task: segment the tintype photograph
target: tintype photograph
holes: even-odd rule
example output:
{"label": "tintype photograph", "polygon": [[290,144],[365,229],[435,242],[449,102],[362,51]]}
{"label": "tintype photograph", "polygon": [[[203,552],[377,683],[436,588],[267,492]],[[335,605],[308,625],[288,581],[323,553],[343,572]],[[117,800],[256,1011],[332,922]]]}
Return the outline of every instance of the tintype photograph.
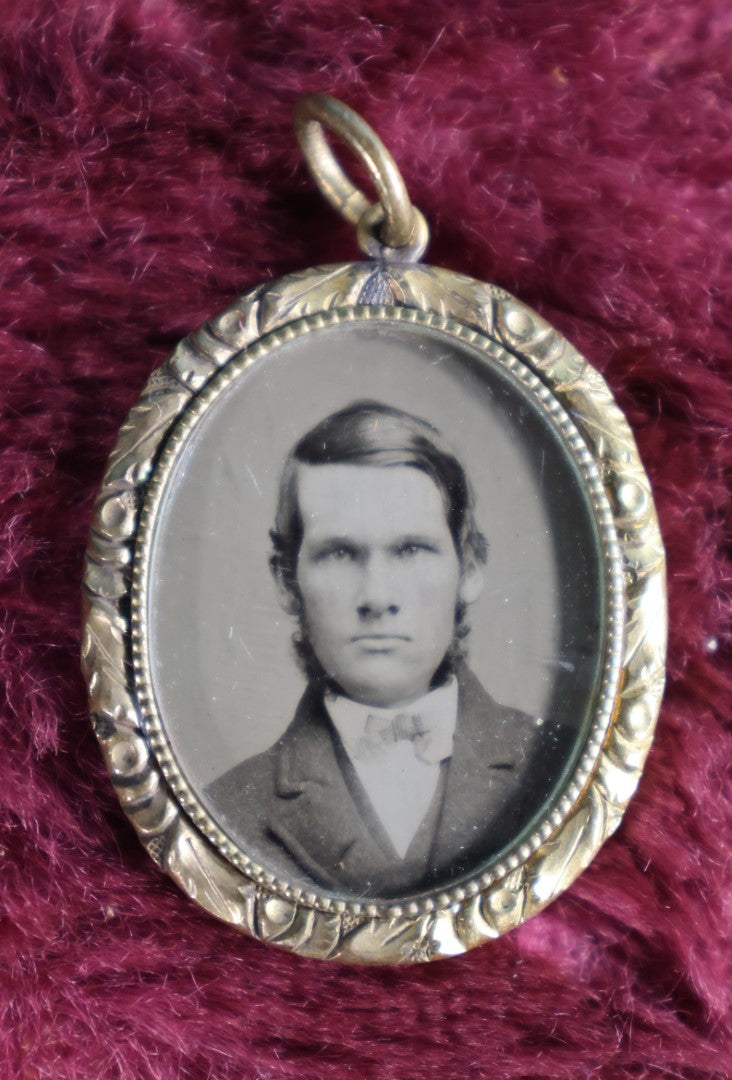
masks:
{"label": "tintype photograph", "polygon": [[548,415],[512,372],[462,343],[419,326],[343,324],[296,337],[242,370],[198,418],[171,473],[157,523],[149,599],[152,682],[160,718],[181,775],[214,823],[251,859],[276,878],[351,898],[409,896],[445,887],[480,871],[530,832],[550,807],[580,753],[596,704],[603,660],[603,569],[594,517],[577,464]]}

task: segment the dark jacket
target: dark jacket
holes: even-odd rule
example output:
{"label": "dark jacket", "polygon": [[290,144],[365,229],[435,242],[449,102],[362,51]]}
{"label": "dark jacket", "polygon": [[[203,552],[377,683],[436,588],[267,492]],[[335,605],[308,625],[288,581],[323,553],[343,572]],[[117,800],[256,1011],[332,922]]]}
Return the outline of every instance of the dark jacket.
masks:
{"label": "dark jacket", "polygon": [[315,885],[363,897],[388,897],[435,885],[447,887],[455,878],[476,870],[521,832],[545,801],[567,758],[566,730],[494,702],[468,668],[458,672],[458,717],[451,759],[443,764],[442,802],[433,815],[435,827],[428,856],[405,881],[401,861],[363,813],[365,796],[351,768],[324,705],[321,692],[311,686],[304,692],[291,725],[272,748],[235,766],[206,789],[206,800],[215,816],[244,850],[271,872],[307,886]]}

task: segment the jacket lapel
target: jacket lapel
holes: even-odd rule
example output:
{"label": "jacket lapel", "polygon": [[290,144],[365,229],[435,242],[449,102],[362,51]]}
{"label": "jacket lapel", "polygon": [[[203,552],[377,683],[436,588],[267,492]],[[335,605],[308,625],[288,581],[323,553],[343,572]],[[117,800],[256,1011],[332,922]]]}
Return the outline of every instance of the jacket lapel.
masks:
{"label": "jacket lapel", "polygon": [[336,888],[350,887],[362,890],[372,881],[382,880],[389,867],[389,856],[376,841],[347,786],[336,750],[333,731],[319,692],[310,686],[301,701],[292,724],[281,741],[275,780],[277,794],[269,821],[270,830],[304,869],[317,880]]}
{"label": "jacket lapel", "polygon": [[522,744],[523,715],[499,705],[488,695],[476,678],[466,667],[458,675],[459,687],[458,722],[447,776],[443,807],[433,847],[433,872],[453,866],[461,871],[463,858],[477,848],[491,854],[504,844],[504,836],[510,835],[515,823],[511,807],[516,801],[517,775],[527,748]]}

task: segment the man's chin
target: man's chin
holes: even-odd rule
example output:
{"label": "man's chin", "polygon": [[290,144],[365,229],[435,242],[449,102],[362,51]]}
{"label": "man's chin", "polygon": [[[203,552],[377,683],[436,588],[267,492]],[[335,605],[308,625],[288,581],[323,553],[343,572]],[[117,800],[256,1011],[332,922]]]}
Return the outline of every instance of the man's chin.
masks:
{"label": "man's chin", "polygon": [[336,681],[337,688],[346,696],[362,704],[376,708],[401,708],[423,696],[429,690],[430,676],[409,681],[395,678],[394,673],[387,670],[380,672],[369,672],[369,678],[349,678]]}

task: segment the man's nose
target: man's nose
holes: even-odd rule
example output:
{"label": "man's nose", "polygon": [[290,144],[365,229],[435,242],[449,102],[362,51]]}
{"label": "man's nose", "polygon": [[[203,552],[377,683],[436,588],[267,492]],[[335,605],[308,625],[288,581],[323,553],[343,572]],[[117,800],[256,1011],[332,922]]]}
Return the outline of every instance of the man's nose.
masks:
{"label": "man's nose", "polygon": [[385,559],[372,556],[363,564],[357,596],[357,609],[359,617],[363,619],[377,618],[385,614],[398,614],[399,604],[393,576]]}

